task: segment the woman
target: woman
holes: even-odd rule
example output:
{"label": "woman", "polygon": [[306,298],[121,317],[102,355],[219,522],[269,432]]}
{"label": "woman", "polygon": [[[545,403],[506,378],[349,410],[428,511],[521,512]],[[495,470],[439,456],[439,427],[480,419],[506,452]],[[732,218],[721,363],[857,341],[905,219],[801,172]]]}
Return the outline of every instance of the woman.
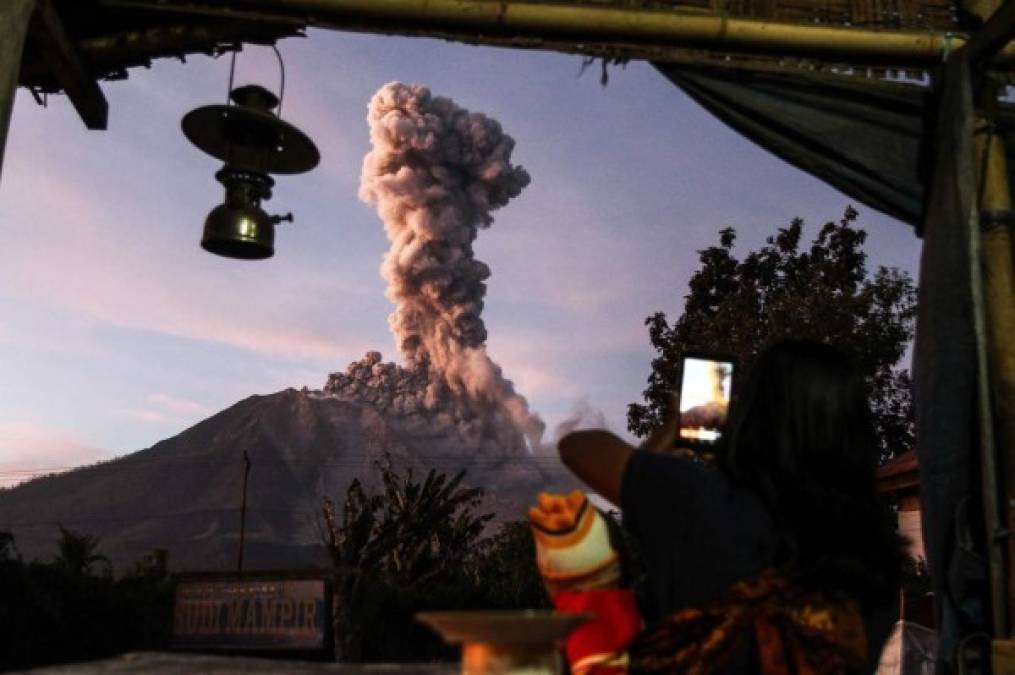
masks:
{"label": "woman", "polygon": [[[875,491],[877,452],[864,379],[839,351],[814,341],[786,341],[770,347],[756,359],[743,392],[734,404],[727,440],[714,467],[668,454],[676,437],[676,419],[671,419],[638,451],[605,430],[580,431],[564,437],[558,445],[563,462],[592,489],[622,509],[625,525],[637,539],[646,568],[649,594],[641,609],[650,629],[632,648],[632,669],[665,672],[871,672],[895,619],[902,555],[892,516]],[[780,659],[795,662],[781,671],[772,664]]]}

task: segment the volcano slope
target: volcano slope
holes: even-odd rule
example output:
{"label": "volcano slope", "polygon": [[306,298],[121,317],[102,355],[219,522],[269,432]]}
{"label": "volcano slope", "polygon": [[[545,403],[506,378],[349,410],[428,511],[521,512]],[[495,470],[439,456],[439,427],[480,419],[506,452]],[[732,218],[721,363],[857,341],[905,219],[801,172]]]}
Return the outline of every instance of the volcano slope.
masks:
{"label": "volcano slope", "polygon": [[495,522],[519,520],[538,490],[561,482],[561,474],[546,459],[515,451],[479,454],[460,440],[443,432],[428,433],[405,417],[380,413],[374,406],[313,391],[289,389],[269,395],[252,396],[150,448],[96,465],[31,481],[0,492],[0,530],[10,530],[25,560],[48,560],[55,554],[59,525],[100,538],[99,552],[109,557],[118,572],[156,547],[168,550],[171,570],[234,570],[238,551],[244,451],[252,461],[248,479],[245,569],[291,568],[326,564],[317,518],[324,496],[341,504],[348,484],[357,477],[370,488],[379,483],[377,464],[388,458],[397,471],[413,470],[418,476],[433,468],[452,474],[467,469],[466,483],[486,489],[483,511],[496,513]]}

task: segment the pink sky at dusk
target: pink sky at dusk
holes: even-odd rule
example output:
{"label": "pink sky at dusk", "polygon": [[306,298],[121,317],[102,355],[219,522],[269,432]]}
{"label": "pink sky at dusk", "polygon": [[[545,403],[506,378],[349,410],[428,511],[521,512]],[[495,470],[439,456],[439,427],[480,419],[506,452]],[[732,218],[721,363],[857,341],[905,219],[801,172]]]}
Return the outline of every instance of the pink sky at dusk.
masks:
{"label": "pink sky at dusk", "polygon": [[[626,404],[640,399],[653,355],[642,320],[659,309],[678,316],[699,249],[714,244],[721,227],[736,226],[742,253],[799,215],[813,232],[822,222],[838,218],[850,200],[747,143],[713,119],[644,63],[612,70],[609,86],[601,88],[597,77],[578,77],[580,58],[561,55],[469,47],[432,41],[312,32],[309,39],[281,42],[287,76],[284,116],[317,141],[323,162],[312,174],[279,180],[268,212],[293,212],[297,222],[280,226],[274,259],[256,264],[216,258],[198,248],[201,221],[221,197],[214,161],[186,143],[178,122],[190,108],[223,100],[229,62],[198,57],[131,72],[130,80],[102,84],[111,108],[109,131],[87,132],[63,97],[51,97],[47,110],[19,92],[0,181],[0,216],[6,241],[0,252],[0,484],[15,470],[81,464],[142,449],[249,395],[305,385],[315,389],[370,348],[398,358],[386,321],[391,310],[378,269],[388,245],[376,214],[356,198],[360,165],[369,145],[365,115],[370,95],[388,81],[417,82],[499,120],[516,141],[515,160],[527,168],[533,181],[476,240],[476,256],[492,268],[484,310],[490,354],[551,429],[578,406],[597,410],[615,431],[624,431]],[[856,204],[869,235],[870,265],[896,265],[915,274],[919,246],[908,227]],[[275,86],[277,71],[270,51],[251,47],[238,59],[237,81]]]}

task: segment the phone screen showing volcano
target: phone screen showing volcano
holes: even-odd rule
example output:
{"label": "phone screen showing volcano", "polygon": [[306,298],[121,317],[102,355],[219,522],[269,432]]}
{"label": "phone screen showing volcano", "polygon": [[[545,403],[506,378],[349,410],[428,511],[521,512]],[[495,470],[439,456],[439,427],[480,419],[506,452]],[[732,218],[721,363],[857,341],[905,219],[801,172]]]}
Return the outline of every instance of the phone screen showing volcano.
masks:
{"label": "phone screen showing volcano", "polygon": [[680,419],[679,430],[679,439],[686,443],[711,445],[719,441],[726,423],[731,393],[734,365],[731,360],[693,356],[685,356],[683,362],[679,410]]}

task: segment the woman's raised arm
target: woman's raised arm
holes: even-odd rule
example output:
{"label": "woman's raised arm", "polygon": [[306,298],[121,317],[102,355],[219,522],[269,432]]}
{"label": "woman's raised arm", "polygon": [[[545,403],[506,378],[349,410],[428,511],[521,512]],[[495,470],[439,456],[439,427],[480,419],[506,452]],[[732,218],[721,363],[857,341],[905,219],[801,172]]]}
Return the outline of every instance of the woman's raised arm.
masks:
{"label": "woman's raised arm", "polygon": [[558,448],[562,462],[595,492],[619,507],[621,502],[621,488],[624,472],[627,462],[634,450],[632,446],[612,433],[604,430],[584,430],[570,433],[559,441]]}
{"label": "woman's raised arm", "polygon": [[[562,462],[579,478],[601,496],[617,506],[621,506],[621,494],[624,471],[628,461],[635,448],[609,431],[596,429],[579,431],[568,434],[559,441],[558,448]],[[670,413],[659,428],[654,431],[641,447],[644,451],[665,453],[673,450],[676,441],[678,422],[674,404]]]}

